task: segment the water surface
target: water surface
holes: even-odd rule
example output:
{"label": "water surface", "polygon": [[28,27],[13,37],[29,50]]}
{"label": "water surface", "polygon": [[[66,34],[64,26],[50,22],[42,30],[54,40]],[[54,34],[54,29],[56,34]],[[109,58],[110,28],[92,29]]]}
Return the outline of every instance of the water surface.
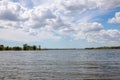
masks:
{"label": "water surface", "polygon": [[44,51],[1,51],[0,54],[0,80],[120,80],[120,50],[48,50]]}

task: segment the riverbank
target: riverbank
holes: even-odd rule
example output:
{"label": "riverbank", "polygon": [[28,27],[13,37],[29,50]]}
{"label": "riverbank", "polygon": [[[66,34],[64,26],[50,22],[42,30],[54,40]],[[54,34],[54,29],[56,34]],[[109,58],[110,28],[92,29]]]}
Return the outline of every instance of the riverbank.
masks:
{"label": "riverbank", "polygon": [[110,46],[112,47],[106,46],[102,46],[104,47],[98,47],[94,48],[96,47],[88,48],[84,48],[87,49],[120,49],[120,46]]}

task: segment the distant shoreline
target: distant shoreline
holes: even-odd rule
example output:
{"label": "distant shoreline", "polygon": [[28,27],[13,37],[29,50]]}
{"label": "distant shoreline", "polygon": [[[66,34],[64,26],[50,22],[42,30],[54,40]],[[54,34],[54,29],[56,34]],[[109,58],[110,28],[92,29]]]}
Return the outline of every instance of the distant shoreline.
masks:
{"label": "distant shoreline", "polygon": [[0,50],[1,51],[42,51],[55,50],[120,50],[120,49],[42,49],[40,50]]}
{"label": "distant shoreline", "polygon": [[5,46],[1,44],[0,45],[0,51],[37,51],[50,50],[99,50],[112,49],[120,49],[120,46],[107,46],[97,47],[83,48],[41,48],[40,44],[39,46],[33,45],[32,46],[27,44],[23,44],[23,46],[22,47],[18,46],[11,47],[9,46]]}
{"label": "distant shoreline", "polygon": [[84,49],[93,50],[100,49],[98,50],[103,49],[101,50],[106,49],[120,49],[120,46],[109,46],[111,47],[107,46],[102,46],[104,47],[96,47],[86,48]]}

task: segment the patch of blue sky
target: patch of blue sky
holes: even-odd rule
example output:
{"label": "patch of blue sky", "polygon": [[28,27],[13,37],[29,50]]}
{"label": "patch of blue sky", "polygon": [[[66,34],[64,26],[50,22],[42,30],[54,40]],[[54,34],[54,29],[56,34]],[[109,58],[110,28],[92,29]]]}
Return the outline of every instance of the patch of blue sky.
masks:
{"label": "patch of blue sky", "polygon": [[19,0],[10,0],[14,2],[19,2]]}
{"label": "patch of blue sky", "polygon": [[[104,27],[106,29],[119,29],[120,31],[120,24],[118,23],[109,23],[108,20],[114,17],[116,12],[120,12],[120,7],[117,8],[113,9],[112,9],[103,14],[99,15],[95,17],[90,20],[92,22],[97,22],[101,23]],[[97,14],[97,13],[96,12],[96,14]]]}

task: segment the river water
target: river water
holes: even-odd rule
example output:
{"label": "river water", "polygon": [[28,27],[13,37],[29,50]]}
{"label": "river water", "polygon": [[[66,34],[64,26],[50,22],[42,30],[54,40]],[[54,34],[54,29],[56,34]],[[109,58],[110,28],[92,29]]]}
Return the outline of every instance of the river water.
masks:
{"label": "river water", "polygon": [[0,80],[120,80],[120,50],[47,50],[43,51],[1,51],[0,54]]}

